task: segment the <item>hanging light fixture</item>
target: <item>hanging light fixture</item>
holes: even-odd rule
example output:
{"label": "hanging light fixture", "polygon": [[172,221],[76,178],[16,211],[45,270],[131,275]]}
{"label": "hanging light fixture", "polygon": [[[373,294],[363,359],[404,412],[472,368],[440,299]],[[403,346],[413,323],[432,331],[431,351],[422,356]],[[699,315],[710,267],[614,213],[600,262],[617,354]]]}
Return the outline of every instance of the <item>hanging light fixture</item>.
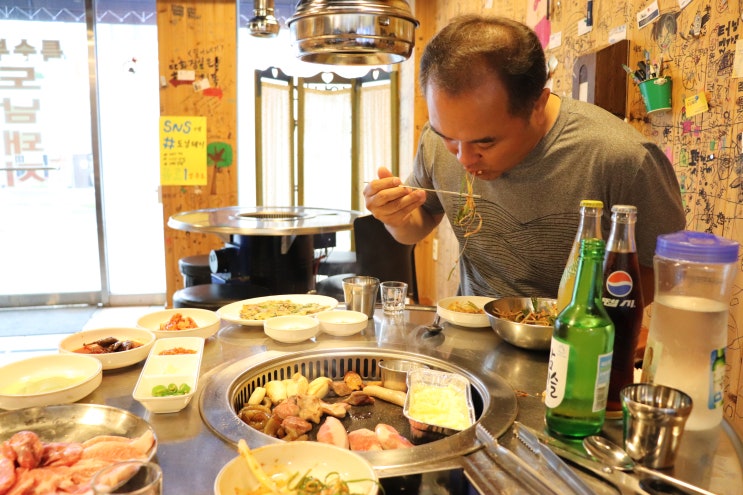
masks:
{"label": "hanging light fixture", "polygon": [[248,22],[248,29],[251,35],[265,38],[278,36],[280,28],[279,22],[274,15],[274,0],[254,0],[253,16]]}
{"label": "hanging light fixture", "polygon": [[411,55],[414,45],[414,32],[419,23],[414,17],[409,6],[405,0],[299,0],[294,15],[287,21],[298,56],[302,61],[334,65],[386,65],[402,62]]}

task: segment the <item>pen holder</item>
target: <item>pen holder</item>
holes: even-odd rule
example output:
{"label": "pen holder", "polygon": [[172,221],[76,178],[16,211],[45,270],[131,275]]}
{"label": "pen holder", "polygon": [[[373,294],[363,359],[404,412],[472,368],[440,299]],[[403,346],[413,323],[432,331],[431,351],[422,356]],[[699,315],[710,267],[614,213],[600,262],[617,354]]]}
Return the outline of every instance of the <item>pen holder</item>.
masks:
{"label": "pen holder", "polygon": [[658,77],[641,82],[639,86],[642,97],[648,113],[671,109],[672,85],[672,81],[670,77]]}

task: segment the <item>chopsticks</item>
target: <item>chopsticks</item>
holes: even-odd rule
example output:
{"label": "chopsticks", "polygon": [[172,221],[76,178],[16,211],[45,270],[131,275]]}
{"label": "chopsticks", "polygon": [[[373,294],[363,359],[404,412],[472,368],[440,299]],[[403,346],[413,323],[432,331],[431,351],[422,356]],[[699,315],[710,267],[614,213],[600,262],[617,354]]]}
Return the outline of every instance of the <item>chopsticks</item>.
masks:
{"label": "chopsticks", "polygon": [[[437,189],[432,189],[406,185],[401,183],[398,187],[402,187],[410,189],[419,190],[444,194],[456,195],[461,197],[462,196],[471,196],[467,193]],[[477,199],[481,198],[482,196],[478,194],[472,194],[471,197]],[[366,181],[365,184],[369,184],[369,181]]]}
{"label": "chopsticks", "polygon": [[460,196],[470,196],[473,198],[481,198],[481,195],[475,194],[471,195],[467,193],[451,191],[436,189],[431,189],[413,186],[405,185],[401,185],[399,186],[411,189],[420,190],[444,194],[448,194]]}

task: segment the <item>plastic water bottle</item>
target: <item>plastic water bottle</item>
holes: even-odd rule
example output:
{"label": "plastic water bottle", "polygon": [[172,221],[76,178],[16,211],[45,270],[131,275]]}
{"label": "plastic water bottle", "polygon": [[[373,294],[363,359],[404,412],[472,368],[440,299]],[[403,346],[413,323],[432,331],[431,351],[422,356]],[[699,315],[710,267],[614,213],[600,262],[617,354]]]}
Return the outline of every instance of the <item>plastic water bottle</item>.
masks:
{"label": "plastic water bottle", "polygon": [[723,402],[722,391],[729,310],[731,291],[735,275],[739,246],[737,242],[707,233],[688,231],[658,236],[654,260],[655,280],[655,298],[651,315],[647,346],[643,360],[643,381],[669,386],[683,391],[691,396],[694,405],[685,427],[688,430],[703,430],[716,427],[721,422]]}
{"label": "plastic water bottle", "polygon": [[610,376],[614,337],[614,326],[602,303],[604,241],[599,239],[583,239],[581,243],[581,250],[576,281],[571,302],[558,316],[555,322],[549,360],[545,400],[547,428],[558,435],[580,438],[600,432],[604,423]]}

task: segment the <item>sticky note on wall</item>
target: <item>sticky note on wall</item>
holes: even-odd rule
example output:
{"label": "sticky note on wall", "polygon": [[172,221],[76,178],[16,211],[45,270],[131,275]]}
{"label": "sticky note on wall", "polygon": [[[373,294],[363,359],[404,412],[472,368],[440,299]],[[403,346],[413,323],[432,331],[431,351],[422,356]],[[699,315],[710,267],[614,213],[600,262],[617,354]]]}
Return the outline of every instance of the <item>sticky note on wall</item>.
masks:
{"label": "sticky note on wall", "polygon": [[705,93],[702,92],[695,95],[685,98],[685,112],[687,117],[692,117],[701,113],[705,112],[709,110],[709,108]]}

